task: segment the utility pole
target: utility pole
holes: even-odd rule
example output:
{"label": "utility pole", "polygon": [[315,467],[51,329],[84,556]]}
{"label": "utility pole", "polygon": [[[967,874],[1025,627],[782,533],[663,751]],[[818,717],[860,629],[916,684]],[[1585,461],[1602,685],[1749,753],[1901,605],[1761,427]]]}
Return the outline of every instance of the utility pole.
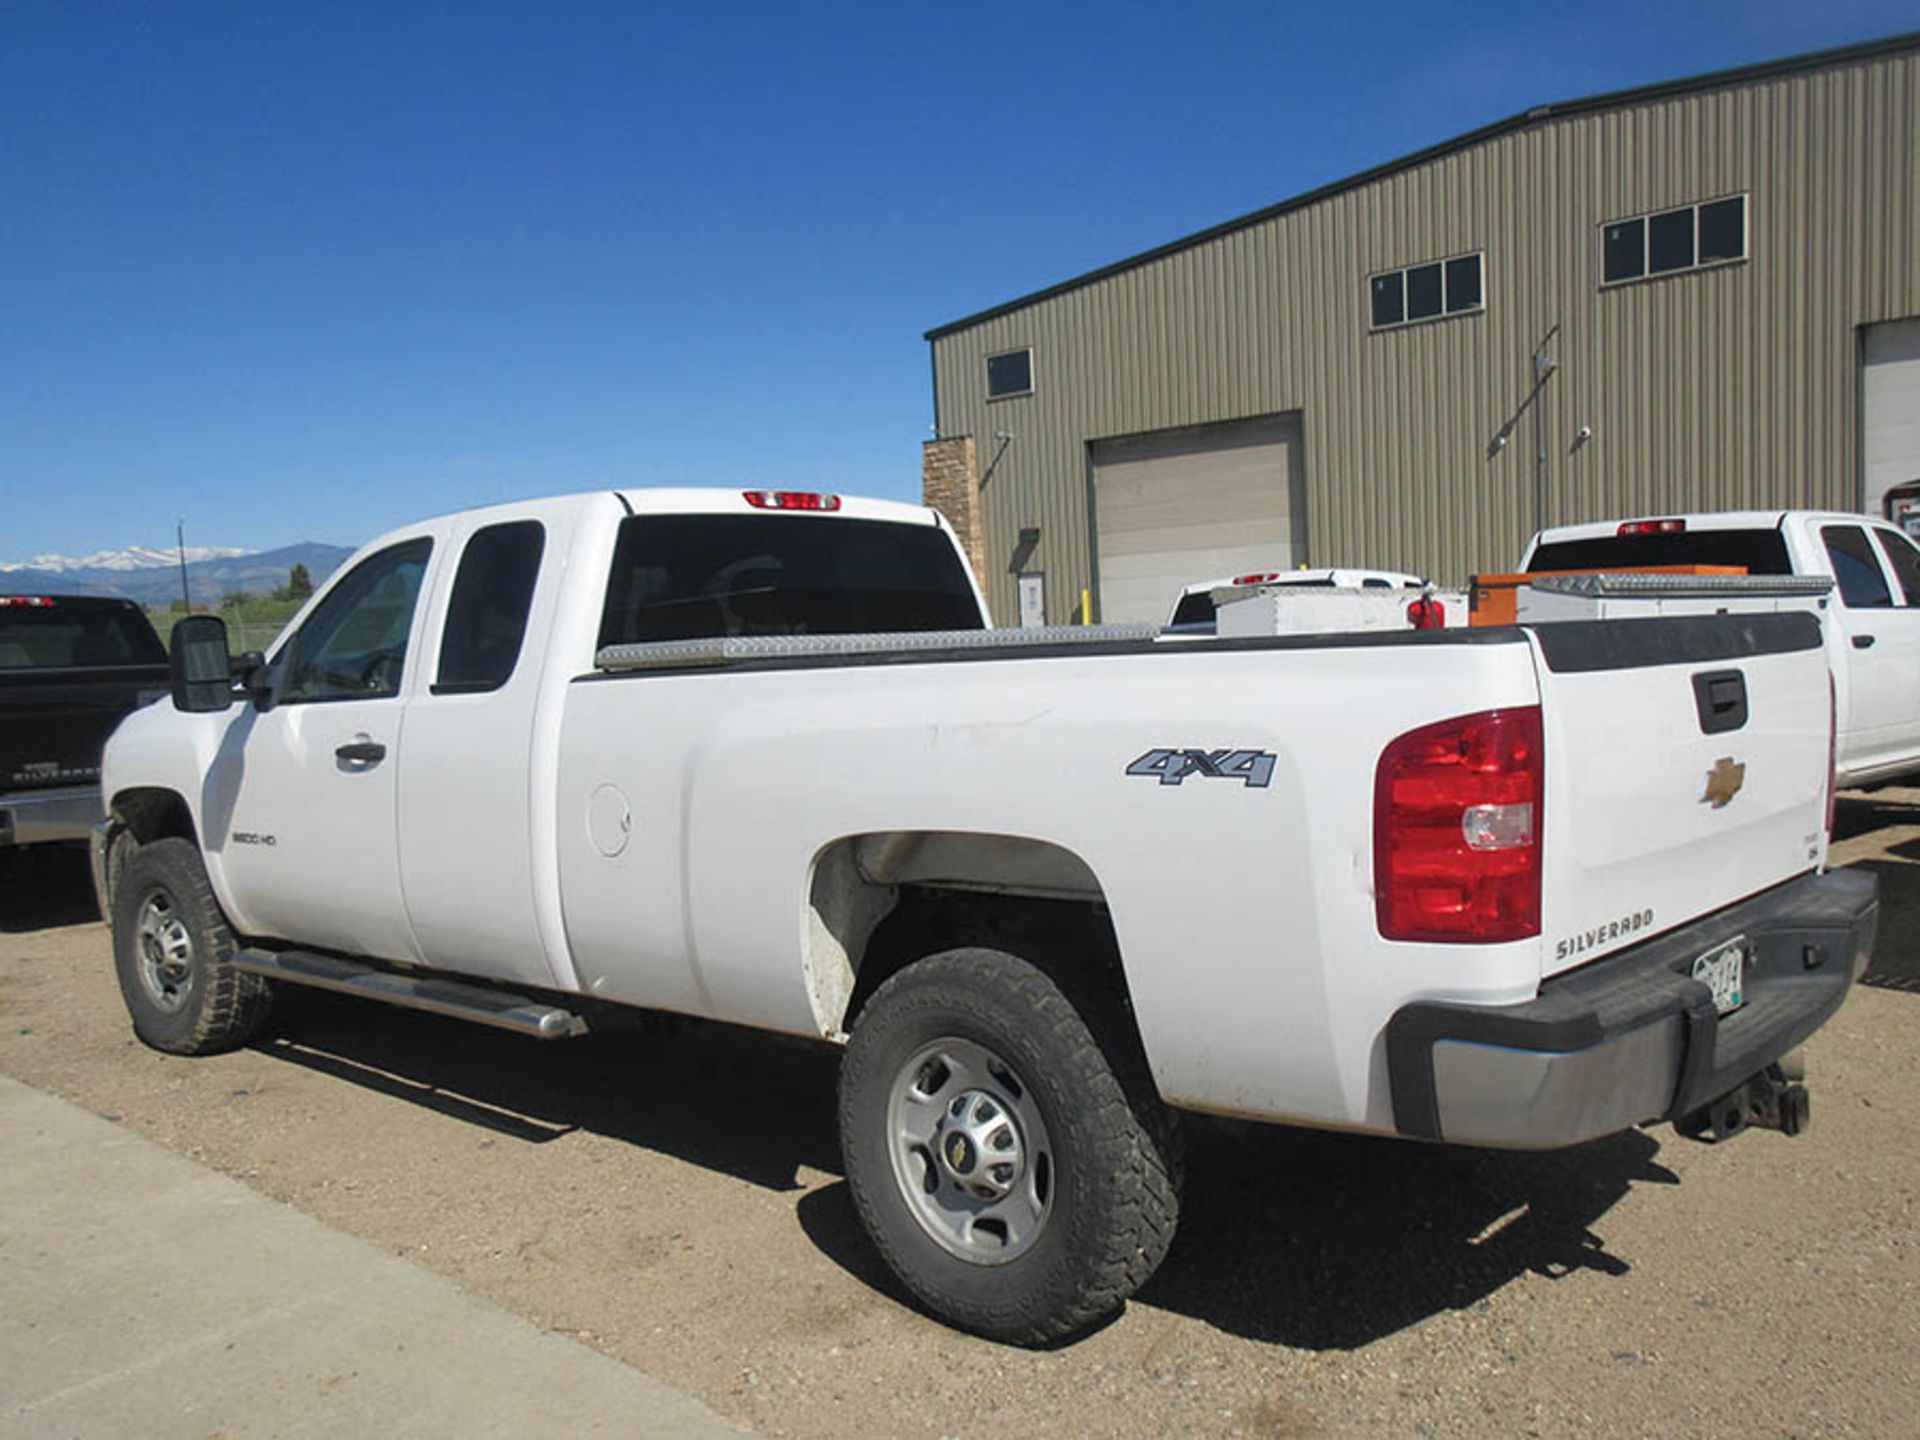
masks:
{"label": "utility pole", "polygon": [[184,517],[177,518],[176,534],[177,550],[182,590],[183,613],[191,614],[191,604],[188,586],[187,566],[184,550]]}

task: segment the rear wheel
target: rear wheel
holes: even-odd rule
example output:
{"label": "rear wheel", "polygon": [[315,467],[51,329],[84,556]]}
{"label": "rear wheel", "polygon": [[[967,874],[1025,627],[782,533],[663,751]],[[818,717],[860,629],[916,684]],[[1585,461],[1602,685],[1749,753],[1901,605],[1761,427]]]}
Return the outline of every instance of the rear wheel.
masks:
{"label": "rear wheel", "polygon": [[[1177,1213],[1175,1164],[1165,1115],[1140,1072],[1121,1077],[1084,1016],[1045,972],[1004,951],[972,949],[944,952],[910,966],[881,986],[860,1015],[842,1067],[840,1133],[849,1185],[867,1231],[894,1274],[933,1313],[962,1328],[1002,1341],[1035,1345],[1071,1335],[1116,1309],[1154,1272],[1171,1242]],[[1134,1071],[1128,1046],[1113,1045],[1123,1071]]]}
{"label": "rear wheel", "polygon": [[137,1037],[153,1048],[176,1054],[204,1054],[235,1048],[253,1036],[265,1020],[271,997],[265,980],[233,969],[234,937],[213,893],[196,846],[183,838],[166,838],[141,846],[126,863],[114,893],[112,918],[116,973]]}

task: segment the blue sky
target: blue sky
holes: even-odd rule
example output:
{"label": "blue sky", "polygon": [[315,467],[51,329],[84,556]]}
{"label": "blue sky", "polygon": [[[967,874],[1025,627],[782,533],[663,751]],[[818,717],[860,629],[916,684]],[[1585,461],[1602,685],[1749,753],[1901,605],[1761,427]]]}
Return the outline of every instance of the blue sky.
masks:
{"label": "blue sky", "polygon": [[1543,102],[1882,36],[1920,24],[1913,2],[1295,6],[1279,4],[915,5],[68,4],[0,2],[0,561],[170,540],[181,515],[191,543],[268,548],[305,539],[351,544],[419,515],[520,496],[619,484],[792,485],[913,499],[931,410],[924,330]]}

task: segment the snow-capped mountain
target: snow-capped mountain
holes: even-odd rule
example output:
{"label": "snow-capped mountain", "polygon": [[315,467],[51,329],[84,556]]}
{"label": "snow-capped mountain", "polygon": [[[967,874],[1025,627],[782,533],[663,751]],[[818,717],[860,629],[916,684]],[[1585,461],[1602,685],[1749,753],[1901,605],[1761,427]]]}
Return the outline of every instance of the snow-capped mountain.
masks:
{"label": "snow-capped mountain", "polygon": [[[58,593],[115,596],[149,604],[165,604],[180,597],[181,579],[176,552],[131,547],[84,558],[45,556],[28,563],[0,564],[0,590],[17,593]],[[263,552],[253,552],[223,547],[188,548],[188,585],[194,600],[213,603],[230,593],[266,594],[286,584],[294,564],[304,565],[317,586],[351,553],[347,547],[307,542]]]}
{"label": "snow-capped mountain", "polygon": [[[0,562],[0,573],[31,570],[60,574],[84,570],[131,571],[179,565],[179,552],[175,549],[164,549],[135,545],[120,550],[102,551],[83,557],[43,555],[21,562]],[[185,555],[189,564],[199,561],[238,557],[254,553],[238,547],[199,546],[186,548]]]}

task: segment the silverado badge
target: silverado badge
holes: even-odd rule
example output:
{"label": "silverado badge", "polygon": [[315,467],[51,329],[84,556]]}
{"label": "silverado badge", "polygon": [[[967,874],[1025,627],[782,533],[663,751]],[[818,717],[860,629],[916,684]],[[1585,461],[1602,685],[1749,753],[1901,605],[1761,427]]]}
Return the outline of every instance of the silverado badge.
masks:
{"label": "silverado badge", "polygon": [[1700,798],[1702,803],[1710,803],[1714,809],[1724,808],[1744,785],[1745,763],[1737,763],[1730,757],[1720,757],[1707,776],[1704,792]]}

